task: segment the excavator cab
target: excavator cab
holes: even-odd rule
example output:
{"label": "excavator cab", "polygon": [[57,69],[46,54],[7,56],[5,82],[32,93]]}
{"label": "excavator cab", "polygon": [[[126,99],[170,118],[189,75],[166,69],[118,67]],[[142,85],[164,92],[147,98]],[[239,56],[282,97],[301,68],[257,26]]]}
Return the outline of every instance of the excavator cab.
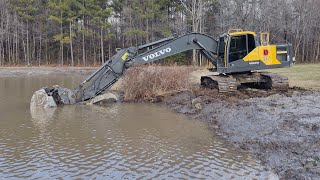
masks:
{"label": "excavator cab", "polygon": [[288,67],[293,64],[292,46],[289,44],[283,44],[271,45],[269,41],[269,33],[261,33],[257,35],[255,32],[248,31],[244,31],[240,29],[232,30],[220,36],[218,40],[217,55],[217,65],[215,69],[211,69],[211,71],[215,71],[219,73],[219,76],[214,75],[204,76],[201,77],[201,85],[207,87],[220,90],[218,92],[224,92],[235,91],[240,87],[249,87],[267,89],[276,88],[286,90],[289,86],[287,78],[282,76],[263,72],[257,72],[257,70],[264,70],[268,69]]}
{"label": "excavator cab", "polygon": [[293,60],[292,53],[292,49],[291,45],[287,44],[281,45],[270,45],[269,40],[269,33],[260,33],[258,36],[255,32],[239,30],[228,31],[229,32],[220,36],[218,46],[218,63],[217,71],[220,73],[232,74],[233,73],[250,71],[266,69],[287,67],[291,65]]}

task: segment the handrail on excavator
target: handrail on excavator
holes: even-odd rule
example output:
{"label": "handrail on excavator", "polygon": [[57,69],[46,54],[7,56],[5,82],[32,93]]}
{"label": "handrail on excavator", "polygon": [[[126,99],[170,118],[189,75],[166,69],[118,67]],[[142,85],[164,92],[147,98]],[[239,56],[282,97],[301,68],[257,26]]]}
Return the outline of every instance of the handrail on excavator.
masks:
{"label": "handrail on excavator", "polygon": [[228,34],[238,32],[243,32],[245,30],[241,29],[230,29],[228,32]]}

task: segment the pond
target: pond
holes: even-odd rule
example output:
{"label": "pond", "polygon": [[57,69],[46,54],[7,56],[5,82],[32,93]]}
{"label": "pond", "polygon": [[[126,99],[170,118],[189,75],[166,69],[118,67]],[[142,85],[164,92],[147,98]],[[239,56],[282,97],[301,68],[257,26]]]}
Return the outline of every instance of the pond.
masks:
{"label": "pond", "polygon": [[88,179],[96,178],[101,179],[149,179],[153,178],[162,179],[175,179],[179,178],[186,179],[263,179],[275,176],[265,169],[253,158],[247,153],[228,145],[224,140],[210,131],[205,123],[191,119],[173,112],[164,106],[153,104],[118,103],[107,106],[79,105],[67,106],[46,110],[30,110],[29,104],[33,92],[44,86],[51,86],[57,84],[68,88],[75,87],[82,77],[78,76],[50,76],[0,77],[0,179],[13,179],[60,178],[73,179],[77,178]]}

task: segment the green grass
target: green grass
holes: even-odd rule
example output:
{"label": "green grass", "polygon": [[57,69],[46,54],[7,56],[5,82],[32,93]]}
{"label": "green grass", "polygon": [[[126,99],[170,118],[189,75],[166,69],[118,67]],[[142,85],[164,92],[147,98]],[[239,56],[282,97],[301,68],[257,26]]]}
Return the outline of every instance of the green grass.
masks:
{"label": "green grass", "polygon": [[291,87],[301,87],[307,89],[320,90],[320,64],[299,64],[289,68],[285,68],[269,70],[270,72],[275,73],[281,74],[287,76],[289,79],[289,83]]}

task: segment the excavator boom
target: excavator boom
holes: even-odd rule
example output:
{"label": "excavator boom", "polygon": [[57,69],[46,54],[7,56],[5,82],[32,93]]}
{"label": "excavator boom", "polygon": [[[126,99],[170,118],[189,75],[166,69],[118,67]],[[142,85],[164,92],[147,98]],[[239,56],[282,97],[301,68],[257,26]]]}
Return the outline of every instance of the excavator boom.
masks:
{"label": "excavator boom", "polygon": [[76,98],[76,102],[80,102],[88,100],[100,94],[111,87],[122,76],[126,69],[134,65],[145,64],[149,63],[177,54],[190,50],[196,49],[201,51],[209,59],[215,64],[215,60],[213,56],[216,52],[218,44],[219,43],[210,36],[198,33],[192,33],[181,36],[177,37],[173,37],[167,38],[135,48],[133,47],[120,50],[109,60],[100,68],[83,81],[75,91]]}
{"label": "excavator boom", "polygon": [[[217,53],[218,41],[207,35],[198,33],[190,33],[170,40],[170,41],[164,43],[154,48],[153,47],[152,45],[148,46],[144,46],[144,48],[151,48],[151,49],[143,53],[139,53],[134,57],[133,62],[136,65],[149,63],[165,58],[191,50],[195,50],[193,49],[199,50],[206,55],[208,59],[212,61],[212,63],[216,64],[215,60],[212,56],[212,54],[216,54]],[[211,55],[209,58],[208,55],[209,54]]]}

